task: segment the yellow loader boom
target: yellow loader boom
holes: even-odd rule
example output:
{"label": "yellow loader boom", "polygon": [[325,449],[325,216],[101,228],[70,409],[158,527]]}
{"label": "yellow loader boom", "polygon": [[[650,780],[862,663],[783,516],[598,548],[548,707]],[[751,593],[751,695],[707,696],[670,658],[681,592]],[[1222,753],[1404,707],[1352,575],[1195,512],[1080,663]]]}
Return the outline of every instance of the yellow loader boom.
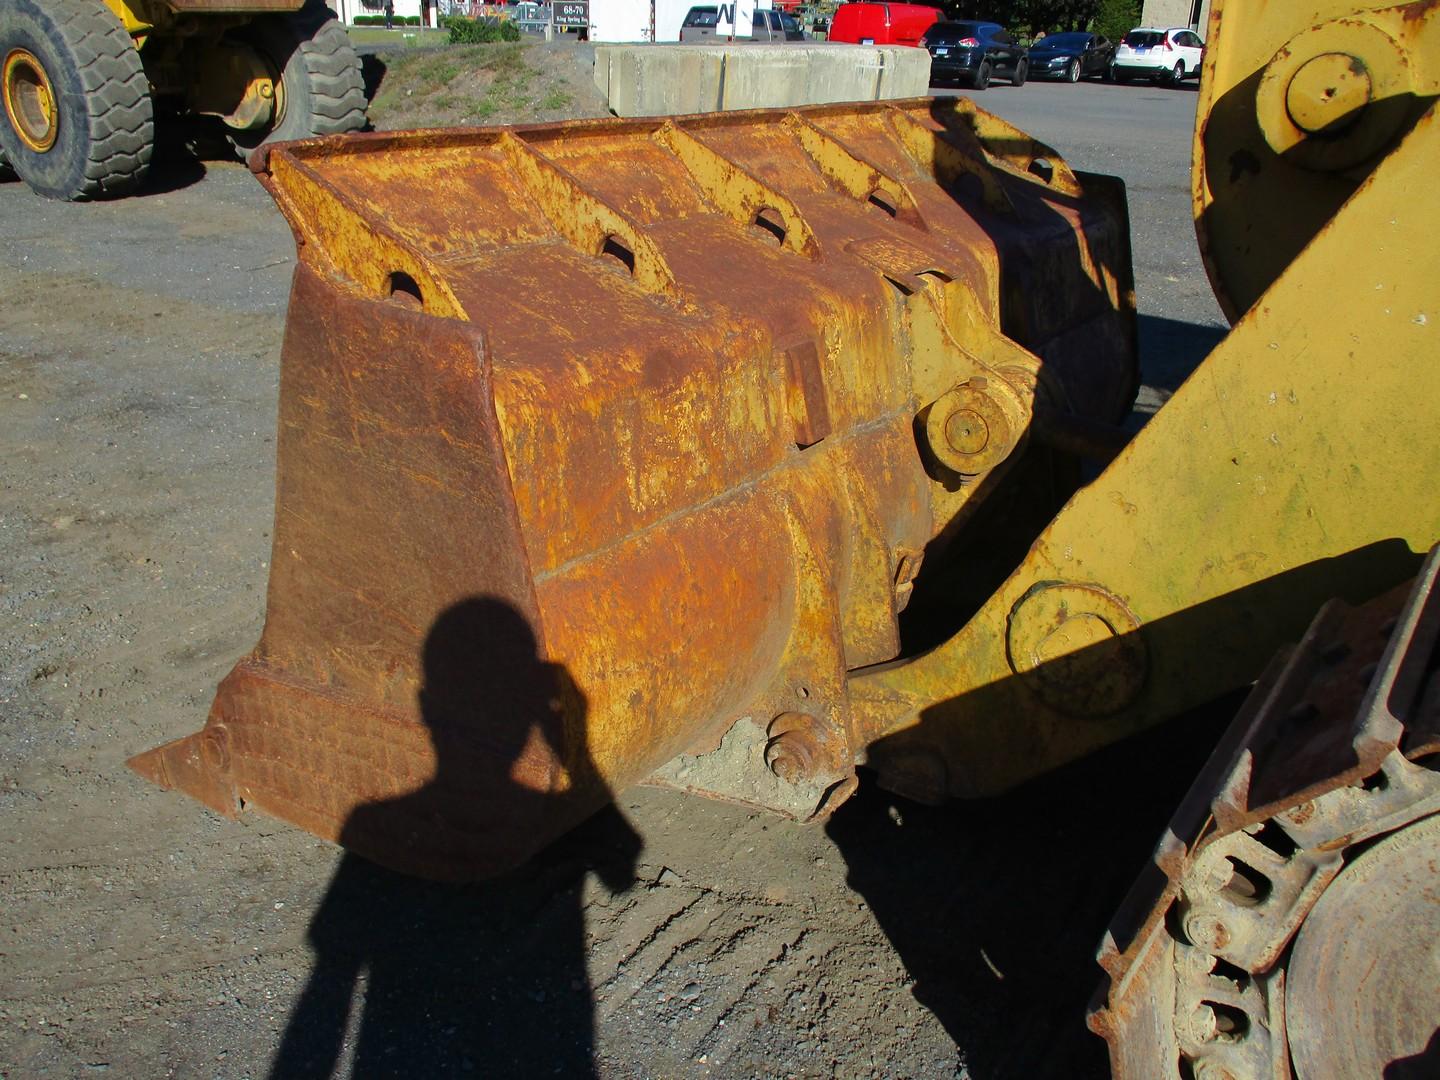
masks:
{"label": "yellow loader boom", "polygon": [[[1196,136],[1194,199],[1200,244],[1221,303],[1239,324],[1130,450],[1141,457],[1151,437],[1171,431],[1166,492],[1191,468],[1200,501],[1179,505],[1183,519],[1206,525],[1139,566],[1159,583],[1189,585],[1188,606],[1167,619],[1185,628],[1192,685],[1221,669],[1253,674],[1267,633],[1333,594],[1364,601],[1382,577],[1435,540],[1440,432],[1433,361],[1440,265],[1431,242],[1440,210],[1429,175],[1436,159],[1440,26],[1433,3],[1364,7],[1327,3],[1301,24],[1281,5],[1233,5],[1214,12]],[[1332,601],[1269,666],[1179,807],[1097,951],[1104,974],[1088,1022],[1107,1042],[1116,1079],[1417,1077],[1440,1072],[1440,548],[1435,549],[1415,581],[1357,607]],[[1121,459],[1113,473],[1152,483],[1166,462]],[[1142,527],[1134,542],[1147,556],[1158,538]],[[1138,518],[1154,507],[1134,499]]]}
{"label": "yellow loader boom", "polygon": [[[1298,639],[1320,604],[1337,595],[1360,602],[1409,577],[1440,532],[1434,470],[1440,459],[1435,354],[1440,253],[1430,238],[1440,217],[1429,176],[1435,157],[1440,22],[1427,4],[1359,11],[1334,3],[1314,26],[1294,27],[1280,7],[1215,9],[1197,127],[1194,175],[1197,229],[1217,293],[1238,321],[1227,337],[1099,478],[1081,489],[1038,538],[1021,566],[957,635],[924,657],[852,677],[850,692],[860,725],[874,740],[867,757],[889,785],[917,797],[991,794],[1254,679],[1278,646]],[[1375,73],[1368,98],[1317,76],[1354,71]]]}

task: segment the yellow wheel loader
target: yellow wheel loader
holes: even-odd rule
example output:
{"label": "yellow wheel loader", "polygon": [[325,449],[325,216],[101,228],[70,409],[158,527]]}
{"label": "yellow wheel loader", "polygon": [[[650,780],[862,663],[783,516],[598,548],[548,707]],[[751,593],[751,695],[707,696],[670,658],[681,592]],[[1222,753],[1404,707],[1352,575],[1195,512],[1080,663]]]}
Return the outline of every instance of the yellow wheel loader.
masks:
{"label": "yellow wheel loader", "polygon": [[320,0],[0,0],[0,172],[14,172],[40,195],[78,201],[129,193],[143,180],[154,152],[156,123],[180,114],[216,117],[236,151],[247,157],[269,142],[357,130],[364,125],[366,102],[359,61],[342,27]]}
{"label": "yellow wheel loader", "polygon": [[634,782],[657,783],[818,821],[854,791],[861,764],[885,787],[923,801],[992,795],[1247,684],[1256,694],[1187,798],[1099,953],[1107,980],[1090,1021],[1111,1043],[1116,1074],[1139,1078],[1431,1075],[1439,1025],[1440,722],[1434,563],[1408,587],[1440,533],[1440,348],[1438,5],[1323,0],[1308,6],[1214,3],[1199,99],[1192,188],[1201,251],[1234,329],[1134,437],[1122,426],[1138,382],[1125,192],[961,98],[825,105],[779,111],[373,135],[262,147],[251,164],[293,227],[300,248],[281,363],[276,513],[266,622],[260,641],[221,684],[203,730],[133,758],[134,769],[225,814],[266,811],[395,868],[440,878],[482,877],[515,865]]}

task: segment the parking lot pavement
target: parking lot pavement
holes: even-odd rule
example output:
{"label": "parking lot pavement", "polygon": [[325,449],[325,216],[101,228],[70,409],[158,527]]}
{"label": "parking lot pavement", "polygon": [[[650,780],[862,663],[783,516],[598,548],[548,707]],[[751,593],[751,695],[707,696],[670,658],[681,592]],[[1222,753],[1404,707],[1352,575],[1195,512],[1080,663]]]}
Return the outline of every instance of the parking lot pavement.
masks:
{"label": "parking lot pavement", "polygon": [[[0,763],[0,1076],[262,1076],[269,1072],[302,991],[336,989],[316,975],[315,933],[361,963],[325,1027],[286,1042],[288,1062],[320,1060],[333,1042],[343,1071],[365,1052],[402,1076],[410,1063],[438,1060],[479,1075],[532,1075],[593,1057],[604,1076],[899,1075],[1103,1075],[1103,1053],[1078,1022],[1095,975],[1089,956],[1107,917],[1199,758],[1169,737],[1111,752],[1005,800],[927,810],[867,789],[824,832],[645,788],[625,794],[619,809],[644,838],[633,887],[615,896],[586,877],[623,830],[604,815],[513,878],[479,888],[438,890],[378,874],[358,879],[360,902],[335,915],[335,849],[263,817],[232,824],[140,781],[122,767],[128,755],[198,727],[216,683],[259,634],[270,554],[276,385],[292,237],[251,174],[231,163],[162,175],[146,197],[85,207],[43,202],[17,184],[0,184]],[[1186,165],[1195,94],[1147,88],[1037,84],[989,89],[976,100],[1055,145],[1080,168],[1117,172],[1129,181],[1147,373],[1160,394],[1193,352],[1219,332],[1189,227]]]}
{"label": "parking lot pavement", "polygon": [[1058,150],[1075,169],[1119,175],[1127,182],[1145,387],[1137,406],[1146,412],[1158,407],[1222,336],[1227,325],[1208,284],[1198,250],[1191,211],[1190,182],[1191,143],[1198,95],[1195,82],[1187,82],[1179,89],[1142,83],[1123,85],[1087,80],[1076,84],[1032,80],[1017,88],[998,81],[982,92],[951,87],[932,87],[933,94],[962,94]]}
{"label": "parking lot pavement", "polygon": [[1074,168],[1123,176],[1128,190],[1139,311],[1142,317],[1142,353],[1147,383],[1167,395],[1214,344],[1227,325],[1211,292],[1198,251],[1191,212],[1190,183],[1191,146],[1198,95],[1195,82],[1188,82],[1178,89],[1141,83],[1122,85],[1089,80],[1079,83],[1029,81],[1021,88],[995,83],[984,92],[935,88],[935,93],[960,93],[1059,150]]}

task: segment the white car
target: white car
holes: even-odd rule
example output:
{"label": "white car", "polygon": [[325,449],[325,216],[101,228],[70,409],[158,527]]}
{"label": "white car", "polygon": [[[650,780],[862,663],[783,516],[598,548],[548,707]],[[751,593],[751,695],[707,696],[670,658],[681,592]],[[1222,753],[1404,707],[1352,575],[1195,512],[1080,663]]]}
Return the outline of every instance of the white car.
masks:
{"label": "white car", "polygon": [[1195,32],[1187,28],[1151,28],[1141,27],[1129,31],[1118,46],[1113,60],[1112,71],[1116,81],[1125,82],[1133,77],[1146,76],[1156,81],[1167,80],[1178,86],[1184,78],[1199,78],[1204,52],[1204,42]]}

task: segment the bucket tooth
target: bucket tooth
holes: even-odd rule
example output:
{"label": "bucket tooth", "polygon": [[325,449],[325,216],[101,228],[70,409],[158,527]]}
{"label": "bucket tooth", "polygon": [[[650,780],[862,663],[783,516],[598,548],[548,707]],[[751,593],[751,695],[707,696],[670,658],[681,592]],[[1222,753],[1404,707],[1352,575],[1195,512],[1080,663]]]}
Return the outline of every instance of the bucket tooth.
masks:
{"label": "bucket tooth", "polygon": [[[233,783],[220,772],[207,758],[207,731],[201,731],[133,756],[127,762],[128,767],[142,777],[165,789],[181,791],[226,817],[238,817],[241,805]],[[210,739],[208,752],[213,756],[220,744]]]}

